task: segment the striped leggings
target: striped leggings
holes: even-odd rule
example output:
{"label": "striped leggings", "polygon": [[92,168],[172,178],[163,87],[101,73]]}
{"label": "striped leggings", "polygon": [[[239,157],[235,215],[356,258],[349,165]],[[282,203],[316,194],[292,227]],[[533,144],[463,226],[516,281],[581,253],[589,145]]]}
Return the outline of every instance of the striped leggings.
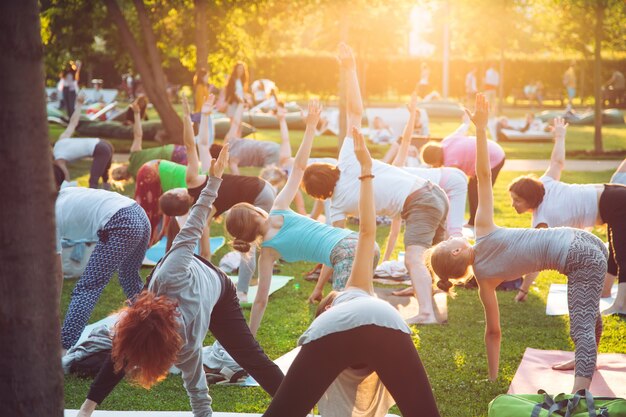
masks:
{"label": "striped leggings", "polygon": [[568,307],[570,318],[570,335],[575,345],[575,376],[591,378],[595,370],[597,358],[597,347],[599,343],[602,331],[602,320],[599,309],[599,304],[607,266],[608,251],[600,239],[590,233],[578,230],[568,252],[566,263],[566,274],[568,278]]}
{"label": "striped leggings", "polygon": [[147,248],[151,230],[146,214],[137,203],[118,211],[98,233],[99,241],[90,257],[84,272],[79,279],[73,291],[62,329],[61,335],[63,348],[68,349],[77,342],[91,315],[97,301],[113,274],[117,271],[119,276],[119,281],[127,298],[130,299],[142,291],[143,285],[139,272]]}

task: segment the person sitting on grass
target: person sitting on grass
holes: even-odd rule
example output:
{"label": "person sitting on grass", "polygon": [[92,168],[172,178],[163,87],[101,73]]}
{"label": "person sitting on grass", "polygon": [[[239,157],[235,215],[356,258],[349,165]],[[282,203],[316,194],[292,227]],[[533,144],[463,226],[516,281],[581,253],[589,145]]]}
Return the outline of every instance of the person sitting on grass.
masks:
{"label": "person sitting on grass", "polygon": [[[355,142],[354,151],[360,166],[360,191],[358,212],[360,220],[358,242],[349,275],[343,291],[331,291],[318,306],[315,319],[297,342],[301,347],[282,383],[265,413],[265,417],[284,416],[305,417],[319,400],[321,415],[385,415],[392,403],[388,394],[392,396],[404,416],[418,416],[439,417],[439,413],[427,375],[411,337],[411,331],[395,308],[374,296],[372,264],[375,260],[376,244],[376,220],[372,162],[361,133],[354,127],[352,133]],[[360,384],[366,377],[371,384]],[[345,394],[357,391],[358,395]]]}
{"label": "person sitting on grass", "polygon": [[[626,186],[619,184],[568,184],[559,180],[565,164],[565,140],[567,125],[562,117],[554,120],[554,136],[555,140],[549,167],[541,178],[528,175],[516,178],[509,187],[512,204],[518,214],[532,212],[532,227],[556,227],[567,226],[581,229],[598,225],[607,224],[607,229],[610,255],[608,267],[607,286],[604,296],[610,296],[610,286],[617,275],[619,283],[617,296],[613,306],[603,312],[605,314],[626,313]],[[537,274],[531,274],[525,278],[518,296],[518,300],[523,300]]]}
{"label": "person sitting on grass", "polygon": [[[406,254],[405,261],[419,304],[419,314],[408,319],[409,323],[433,324],[437,322],[434,310],[432,295],[432,279],[423,261],[423,253],[430,247],[444,238],[448,208],[448,200],[443,190],[438,186],[420,178],[412,175],[400,168],[374,160],[373,170],[376,177],[374,181],[374,192],[377,214],[393,217],[399,216],[406,221],[404,240]],[[303,178],[303,185],[306,193],[319,200],[331,199],[331,220],[334,227],[345,227],[347,215],[357,215],[358,203],[358,177],[359,167],[353,151],[353,138],[345,137],[339,154],[337,166],[326,164],[312,164],[306,168]],[[360,128],[363,111],[363,104],[361,98],[353,53],[347,45],[341,43],[339,54],[340,64],[347,81],[347,120],[348,132],[352,132],[354,127]],[[322,289],[329,275],[323,271],[311,299],[318,300],[322,298]],[[415,111],[410,116],[415,118]]]}
{"label": "person sitting on grass", "polygon": [[202,345],[209,331],[245,370],[250,373],[267,393],[274,396],[283,378],[283,373],[266,355],[252,335],[237,301],[235,286],[223,272],[209,262],[193,253],[221,184],[221,177],[229,157],[226,146],[211,170],[209,181],[191,210],[187,221],[175,239],[171,248],[153,270],[148,279],[147,288],[120,311],[120,317],[113,330],[112,351],[92,384],[86,399],[78,413],[78,417],[89,417],[125,376],[145,388],[149,388],[166,377],[170,368],[174,365],[181,370],[185,388],[189,396],[193,417],[208,417],[212,415],[211,402],[202,360]]}
{"label": "person sitting on grass", "polygon": [[556,270],[568,276],[568,305],[570,320],[570,333],[575,345],[575,360],[554,366],[553,369],[564,370],[576,369],[572,393],[584,388],[589,390],[597,359],[597,348],[602,330],[602,320],[599,310],[599,302],[607,266],[608,253],[602,241],[591,233],[567,227],[536,229],[501,228],[494,223],[494,204],[486,129],[488,121],[489,105],[482,94],[476,94],[476,112],[470,116],[476,128],[477,139],[476,168],[479,195],[476,219],[476,242],[473,246],[465,238],[452,238],[437,245],[427,255],[427,261],[437,278],[437,286],[447,292],[454,284],[449,280],[466,278],[473,272],[479,287],[479,296],[484,308],[486,328],[485,335],[489,379],[495,381],[498,376],[501,340],[500,316],[495,288],[503,282],[513,280],[527,273],[544,270]]}
{"label": "person sitting on grass", "polygon": [[100,178],[102,178],[102,188],[106,189],[110,189],[109,178],[109,170],[111,165],[113,154],[113,146],[108,141],[97,138],[71,138],[79,123],[83,105],[86,97],[82,94],[77,97],[75,106],[71,106],[75,109],[64,132],[60,135],[53,148],[53,153],[56,165],[62,169],[65,175],[65,180],[69,181],[70,177],[66,162],[72,162],[80,159],[92,157],[93,160],[90,171],[89,184],[89,188],[98,188]]}
{"label": "person sitting on grass", "polygon": [[267,306],[274,262],[279,259],[291,262],[306,260],[324,264],[333,276],[333,288],[343,289],[350,273],[358,238],[356,234],[350,230],[335,228],[296,213],[289,209],[301,181],[312,145],[315,127],[319,119],[321,108],[317,101],[310,101],[304,138],[296,155],[293,168],[285,186],[278,194],[269,212],[248,204],[236,204],[227,214],[225,224],[227,232],[234,238],[233,248],[246,254],[259,240],[261,249],[259,261],[259,285],[250,316],[250,325],[252,332],[256,334]]}
{"label": "person sitting on grass", "polygon": [[[133,112],[138,116],[134,118],[133,127],[133,141],[130,148],[129,163],[118,166],[111,171],[111,177],[116,181],[130,180],[132,178],[136,178],[139,170],[143,165],[150,161],[157,160],[166,160],[180,164],[187,165],[187,157],[185,147],[180,145],[170,144],[152,148],[142,149],[143,133],[141,121],[139,114],[141,110],[138,104],[138,99],[130,105]],[[199,134],[202,135],[202,129]]]}
{"label": "person sitting on grass", "polygon": [[[185,167],[185,186],[174,188],[166,192],[158,199],[161,212],[167,216],[175,217],[181,221],[169,222],[167,248],[169,249],[171,242],[185,222],[186,216],[192,204],[196,202],[210,177],[199,172],[208,172],[211,159],[206,157],[209,146],[205,136],[201,136],[197,145],[200,150],[200,158],[196,150],[188,103],[183,96],[183,137],[190,163]],[[200,243],[200,252],[203,257],[210,260],[210,226],[212,219],[217,218],[235,205],[241,203],[247,203],[265,210],[269,210],[274,202],[275,194],[273,187],[265,181],[257,177],[223,174],[221,192],[213,202]],[[254,251],[251,256],[243,258],[238,270],[237,295],[242,303],[247,302],[247,293],[251,279],[256,269],[256,259]],[[214,96],[210,95],[203,108],[209,115],[213,110]]]}

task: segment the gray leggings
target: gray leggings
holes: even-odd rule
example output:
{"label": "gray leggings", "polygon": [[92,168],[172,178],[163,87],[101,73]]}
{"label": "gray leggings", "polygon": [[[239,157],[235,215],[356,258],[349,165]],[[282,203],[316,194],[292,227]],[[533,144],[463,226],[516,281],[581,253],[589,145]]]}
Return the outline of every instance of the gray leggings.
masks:
{"label": "gray leggings", "polygon": [[565,272],[568,278],[568,307],[570,318],[570,335],[575,345],[575,376],[591,378],[595,370],[597,358],[597,347],[599,343],[602,331],[602,320],[599,309],[599,304],[607,266],[608,251],[602,241],[590,233],[582,231],[577,231],[567,255]]}
{"label": "gray leggings", "polygon": [[[247,293],[249,288],[250,281],[256,269],[256,245],[253,244],[249,253],[242,256],[239,268],[237,286],[237,291]],[[274,189],[267,181],[263,188],[254,201],[253,205],[262,209],[269,213],[273,205],[276,194]]]}
{"label": "gray leggings", "polygon": [[105,189],[108,182],[108,171],[111,165],[113,153],[113,147],[109,142],[101,139],[95,147],[93,154],[93,160],[90,172],[89,185],[90,188],[98,188],[99,179],[102,178]]}

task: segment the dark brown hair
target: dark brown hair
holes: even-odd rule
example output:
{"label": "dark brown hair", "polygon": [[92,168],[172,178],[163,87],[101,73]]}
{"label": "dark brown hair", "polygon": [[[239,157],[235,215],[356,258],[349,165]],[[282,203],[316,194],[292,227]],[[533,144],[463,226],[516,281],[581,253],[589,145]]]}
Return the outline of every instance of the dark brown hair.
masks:
{"label": "dark brown hair", "polygon": [[336,184],[339,179],[340,171],[336,166],[325,163],[314,163],[306,168],[303,175],[302,184],[306,193],[317,199],[326,199],[331,197],[333,193]]}
{"label": "dark brown hair", "polygon": [[179,324],[176,319],[180,314],[177,310],[177,303],[165,296],[157,296],[145,289],[138,297],[132,306],[121,309],[120,320],[115,324],[115,331],[112,343],[111,357],[116,372],[125,371],[129,378],[143,387],[148,388],[166,377],[169,369],[176,360],[177,355],[183,344],[183,340],[178,332]]}
{"label": "dark brown hair", "polygon": [[211,145],[209,151],[212,158],[217,159],[223,147],[222,145],[215,143]]}
{"label": "dark brown hair", "polygon": [[447,293],[450,293],[452,288],[456,283],[450,281],[451,278],[462,282],[468,278],[472,271],[471,265],[466,262],[460,257],[453,256],[451,252],[447,250],[440,244],[434,247],[426,251],[424,257],[425,263],[431,274],[435,276],[436,284],[438,288]]}
{"label": "dark brown hair", "polygon": [[190,208],[189,202],[185,200],[181,200],[179,197],[174,194],[165,192],[159,199],[159,206],[161,210],[165,215],[170,216],[181,216],[187,214]]}
{"label": "dark brown hair", "polygon": [[530,174],[530,175],[521,176],[513,180],[509,187],[509,191],[514,193],[521,198],[525,200],[529,207],[536,208],[540,205],[543,200],[545,193],[545,188],[542,182],[534,175]]}
{"label": "dark brown hair", "polygon": [[252,243],[256,241],[260,235],[259,226],[255,219],[256,217],[255,213],[261,214],[254,206],[248,203],[237,203],[228,212],[225,221],[225,227],[229,234],[235,238],[232,244],[234,249],[240,252],[245,253],[249,252]]}
{"label": "dark brown hair", "polygon": [[249,78],[247,66],[244,62],[240,61],[235,64],[231,73],[228,79],[227,84],[225,88],[225,99],[228,104],[237,103],[239,101],[236,95],[236,91],[235,82],[237,78],[237,68],[241,65],[244,70],[241,80],[243,91],[247,92],[249,88],[248,87]]}
{"label": "dark brown hair", "polygon": [[332,304],[339,293],[338,291],[333,290],[325,297],[321,300],[316,309],[315,316],[316,317],[325,312],[328,306]]}

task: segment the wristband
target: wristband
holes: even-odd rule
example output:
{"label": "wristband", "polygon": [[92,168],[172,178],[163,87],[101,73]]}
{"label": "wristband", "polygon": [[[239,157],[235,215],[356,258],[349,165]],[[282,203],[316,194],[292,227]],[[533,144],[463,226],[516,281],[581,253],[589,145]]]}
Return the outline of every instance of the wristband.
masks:
{"label": "wristband", "polygon": [[359,176],[358,179],[361,180],[369,178],[373,179],[374,177],[375,179],[375,175],[371,174],[366,174],[368,175]]}

